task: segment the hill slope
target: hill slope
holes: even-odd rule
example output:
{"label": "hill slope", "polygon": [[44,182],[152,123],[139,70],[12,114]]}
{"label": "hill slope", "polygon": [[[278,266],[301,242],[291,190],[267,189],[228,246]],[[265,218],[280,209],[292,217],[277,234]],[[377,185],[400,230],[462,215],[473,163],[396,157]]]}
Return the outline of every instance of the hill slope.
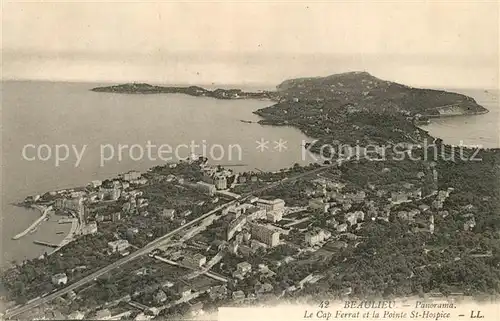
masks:
{"label": "hill slope", "polygon": [[460,94],[437,90],[414,88],[393,82],[382,80],[373,76],[366,72],[349,72],[324,77],[302,78],[287,80],[277,86],[278,93],[287,100],[328,102],[333,108],[335,104],[339,106],[349,104],[364,110],[377,112],[390,111],[398,112],[407,111],[412,114],[420,114],[432,116],[440,116],[483,113],[488,112],[485,108],[477,104],[473,98]]}

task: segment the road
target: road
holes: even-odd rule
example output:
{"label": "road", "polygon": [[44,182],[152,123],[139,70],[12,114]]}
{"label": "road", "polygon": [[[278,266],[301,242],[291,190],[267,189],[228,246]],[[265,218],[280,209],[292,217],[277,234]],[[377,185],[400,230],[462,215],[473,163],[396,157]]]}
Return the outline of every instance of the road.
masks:
{"label": "road", "polygon": [[241,202],[255,194],[277,186],[285,182],[289,182],[327,169],[338,165],[335,163],[330,165],[320,167],[297,175],[279,182],[275,182],[253,191],[245,194],[242,194],[240,199],[231,201],[221,205],[197,218],[191,221],[155,240],[138,250],[81,279],[56,292],[50,294],[44,297],[35,300],[20,307],[16,307],[10,310],[7,310],[4,316],[4,319],[8,319],[28,311],[42,304],[47,303],[72,291],[90,282],[112,270],[152,251],[166,241],[187,228],[201,221],[216,212],[239,201]]}

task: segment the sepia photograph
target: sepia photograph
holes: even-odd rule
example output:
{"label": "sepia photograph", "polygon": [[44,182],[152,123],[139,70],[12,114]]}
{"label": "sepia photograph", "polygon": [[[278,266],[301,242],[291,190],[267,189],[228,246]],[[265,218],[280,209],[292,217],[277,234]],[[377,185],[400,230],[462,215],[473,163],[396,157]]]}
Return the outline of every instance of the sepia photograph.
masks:
{"label": "sepia photograph", "polygon": [[1,73],[1,113],[0,320],[183,320],[216,321],[491,320],[500,319],[500,205],[499,2],[478,0],[330,1],[230,0],[226,1],[164,0],[146,1],[2,0]]}

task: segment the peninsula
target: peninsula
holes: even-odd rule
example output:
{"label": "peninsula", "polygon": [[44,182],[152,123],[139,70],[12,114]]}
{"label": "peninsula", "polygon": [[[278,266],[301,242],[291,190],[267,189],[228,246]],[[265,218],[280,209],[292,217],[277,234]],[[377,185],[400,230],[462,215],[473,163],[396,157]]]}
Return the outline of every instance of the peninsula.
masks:
{"label": "peninsula", "polygon": [[144,83],[128,83],[114,86],[92,88],[92,91],[99,92],[117,93],[126,94],[184,94],[192,96],[212,97],[218,99],[276,99],[276,96],[274,92],[263,91],[257,92],[245,92],[240,89],[221,89],[209,90],[198,86],[178,87],[157,86]]}
{"label": "peninsula", "polygon": [[275,106],[279,108],[287,107],[292,103],[308,104],[323,103],[329,111],[335,110],[340,111],[347,109],[352,111],[363,110],[372,112],[397,113],[404,113],[422,118],[480,114],[488,112],[485,108],[477,104],[473,98],[460,94],[439,90],[415,88],[394,82],[383,80],[363,71],[357,71],[331,75],[324,77],[299,78],[287,80],[278,85],[275,91],[246,92],[240,89],[220,89],[210,90],[197,86],[178,87],[174,86],[159,86],[142,83],[130,83],[112,86],[92,88],[92,91],[99,92],[130,94],[184,94],[194,96],[210,97],[218,99],[269,99],[279,103]]}

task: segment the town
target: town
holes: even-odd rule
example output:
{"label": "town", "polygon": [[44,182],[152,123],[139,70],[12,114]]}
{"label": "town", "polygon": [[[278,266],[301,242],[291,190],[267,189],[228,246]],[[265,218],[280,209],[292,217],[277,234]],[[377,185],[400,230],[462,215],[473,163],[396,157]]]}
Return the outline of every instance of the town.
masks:
{"label": "town", "polygon": [[[71,223],[72,227],[66,239],[52,251],[37,259],[23,262],[7,271],[4,277],[14,299],[7,313],[54,296],[49,308],[44,308],[54,318],[71,318],[118,319],[125,316],[139,320],[152,318],[158,315],[192,315],[224,305],[253,303],[306,293],[312,286],[333,276],[327,267],[341,256],[345,257],[370,242],[368,233],[379,225],[404,223],[412,235],[424,234],[429,239],[450,213],[443,208],[454,188],[438,189],[438,172],[435,163],[398,162],[399,169],[407,165],[403,174],[390,173],[395,169],[385,163],[359,160],[326,165],[312,164],[304,168],[297,164],[288,169],[273,173],[257,172],[241,173],[209,164],[206,158],[194,156],[190,159],[154,167],[144,173],[130,171],[114,179],[90,182],[86,187],[56,191],[28,197],[25,203],[48,208],[52,215],[61,215],[60,224]],[[468,231],[475,226],[473,205],[462,209],[463,230]],[[351,286],[338,284],[338,295],[348,295],[356,290]],[[438,250],[421,242],[423,252],[434,252]],[[492,256],[490,252],[469,254],[478,257]],[[420,265],[421,270],[432,267],[433,263]],[[63,291],[72,285],[76,285],[74,290]],[[118,262],[112,269],[101,271]]]}

